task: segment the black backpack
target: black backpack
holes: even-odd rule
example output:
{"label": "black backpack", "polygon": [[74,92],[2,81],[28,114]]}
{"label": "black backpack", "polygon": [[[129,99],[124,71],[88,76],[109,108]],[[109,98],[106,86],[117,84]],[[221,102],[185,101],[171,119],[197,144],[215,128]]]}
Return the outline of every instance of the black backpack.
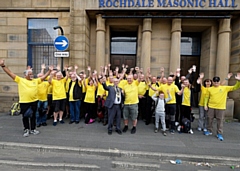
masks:
{"label": "black backpack", "polygon": [[189,119],[185,118],[183,119],[182,120],[182,124],[183,124],[181,128],[181,132],[186,133],[188,133],[190,131],[191,127],[191,121]]}

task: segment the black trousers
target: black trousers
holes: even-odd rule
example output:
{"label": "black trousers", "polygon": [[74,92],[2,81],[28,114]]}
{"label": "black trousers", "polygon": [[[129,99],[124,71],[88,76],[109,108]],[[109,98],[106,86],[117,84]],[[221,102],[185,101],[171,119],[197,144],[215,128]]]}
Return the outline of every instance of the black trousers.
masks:
{"label": "black trousers", "polygon": [[147,102],[146,106],[147,110],[146,115],[146,124],[147,124],[151,123],[153,111],[152,109],[153,105],[153,101],[154,102],[150,96],[147,96]]}
{"label": "black trousers", "polygon": [[138,106],[139,112],[138,117],[140,117],[142,119],[146,119],[147,109],[147,98],[145,97],[143,98],[139,98],[139,101]]}
{"label": "black trousers", "polygon": [[[38,101],[34,101],[36,102],[24,103],[20,103],[20,107],[22,116],[22,118],[24,129],[28,129],[33,130],[36,128],[36,114]],[[23,115],[25,112],[29,107],[31,107],[33,111],[33,114],[31,118],[25,117],[23,117]]]}

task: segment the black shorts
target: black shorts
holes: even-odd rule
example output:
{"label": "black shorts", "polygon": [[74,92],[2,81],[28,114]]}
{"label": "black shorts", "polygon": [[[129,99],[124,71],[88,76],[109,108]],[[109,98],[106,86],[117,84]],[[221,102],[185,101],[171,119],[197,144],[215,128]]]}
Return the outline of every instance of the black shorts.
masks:
{"label": "black shorts", "polygon": [[65,111],[66,101],[66,99],[63,99],[59,100],[53,100],[53,103],[55,107],[54,112]]}

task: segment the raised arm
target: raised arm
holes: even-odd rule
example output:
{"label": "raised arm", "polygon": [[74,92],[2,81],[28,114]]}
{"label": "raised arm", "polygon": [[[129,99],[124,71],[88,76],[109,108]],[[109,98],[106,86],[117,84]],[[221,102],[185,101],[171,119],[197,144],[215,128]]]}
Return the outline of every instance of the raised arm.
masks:
{"label": "raised arm", "polygon": [[6,73],[14,80],[15,80],[16,74],[14,74],[14,73],[10,71],[10,68],[9,70],[7,66],[6,66],[4,62],[5,62],[2,58],[0,61],[0,65],[4,71]]}
{"label": "raised arm", "polygon": [[48,72],[47,72],[41,77],[40,78],[43,82],[49,74],[53,71],[53,66],[49,66],[49,68]]}

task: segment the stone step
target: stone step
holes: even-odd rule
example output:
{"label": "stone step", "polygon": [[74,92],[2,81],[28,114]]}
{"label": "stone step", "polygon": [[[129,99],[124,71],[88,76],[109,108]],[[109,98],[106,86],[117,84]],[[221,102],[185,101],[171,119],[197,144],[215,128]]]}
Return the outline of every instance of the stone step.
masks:
{"label": "stone step", "polygon": [[46,153],[55,153],[61,155],[62,154],[86,156],[100,156],[105,160],[109,158],[131,158],[150,159],[158,161],[166,161],[180,159],[183,161],[196,162],[221,163],[219,164],[226,165],[239,164],[240,162],[240,158],[235,157],[217,156],[198,155],[167,153],[150,152],[136,151],[129,151],[114,149],[108,149],[88,148],[76,147],[56,146],[44,145],[34,144],[20,143],[4,142],[0,142],[0,149],[5,149],[5,150],[9,149],[32,150],[33,152]]}
{"label": "stone step", "polygon": [[47,170],[45,169],[52,170],[72,170],[90,171],[99,171],[100,169],[101,168],[95,165],[77,164],[58,163],[54,163],[36,162],[17,161],[5,160],[0,160],[0,165],[7,166],[22,168],[33,169],[38,169]]}

